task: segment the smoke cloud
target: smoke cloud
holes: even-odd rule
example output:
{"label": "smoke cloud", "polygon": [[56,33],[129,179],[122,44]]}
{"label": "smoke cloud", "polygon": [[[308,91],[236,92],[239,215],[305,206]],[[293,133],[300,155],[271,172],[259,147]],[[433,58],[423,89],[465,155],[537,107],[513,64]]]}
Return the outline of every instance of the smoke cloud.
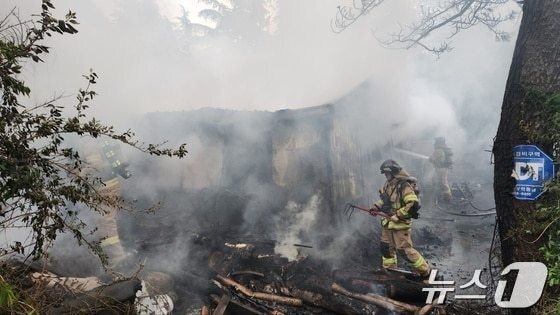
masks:
{"label": "smoke cloud", "polygon": [[[122,148],[136,175],[122,184],[126,195],[144,205],[163,200],[165,205],[154,229],[162,229],[165,239],[170,242],[166,270],[180,273],[188,256],[184,241],[190,234],[218,230],[232,237],[255,235],[277,240],[276,251],[294,260],[299,253],[291,244],[310,241],[323,258],[335,261],[351,250],[348,246],[356,230],[366,234],[376,229],[370,221],[356,218],[338,229],[324,230],[328,218],[336,215],[344,196],[368,203],[377,197],[375,193],[384,180],[378,173],[376,162],[394,156],[389,148],[394,144],[405,145],[419,154],[430,155],[433,137],[444,135],[456,154],[457,166],[450,178],[458,180],[491,181],[489,149],[498,124],[501,102],[515,41],[496,42],[493,34],[482,27],[476,27],[453,37],[454,50],[438,58],[422,49],[397,50],[384,47],[375,39],[398,30],[398,22],[412,21],[418,13],[413,1],[388,1],[340,34],[333,33],[329,24],[342,0],[287,1],[265,1],[270,7],[264,8],[261,1],[230,1],[225,5],[241,12],[247,8],[258,8],[275,19],[264,25],[260,16],[224,16],[222,23],[232,30],[201,37],[178,23],[183,7],[193,23],[203,23],[197,1],[150,0],[72,1],[54,1],[58,12],[75,11],[80,22],[78,35],[54,36],[47,44],[53,47],[44,64],[26,64],[25,79],[32,88],[31,104],[58,94],[72,95],[81,85],[80,76],[92,68],[101,76],[95,89],[99,94],[92,109],[94,115],[124,130],[132,126],[147,143],[167,140],[170,146],[186,142],[190,153],[185,160],[156,159]],[[0,5],[4,12],[16,5],[22,17],[40,11],[40,2],[3,1]],[[338,178],[337,171],[343,168],[349,183],[338,196],[327,180]],[[133,225],[121,227],[121,234],[132,239],[147,231]],[[518,22],[503,25],[515,38]],[[408,159],[401,161],[406,168],[414,168],[414,161]],[[362,165],[361,169],[344,170],[346,164]],[[324,111],[313,106],[333,104]],[[220,23],[207,22],[218,31]],[[333,142],[339,153],[331,155]],[[327,165],[336,165],[330,174]],[[503,10],[515,8],[514,2]],[[70,105],[73,98],[62,99]]]}

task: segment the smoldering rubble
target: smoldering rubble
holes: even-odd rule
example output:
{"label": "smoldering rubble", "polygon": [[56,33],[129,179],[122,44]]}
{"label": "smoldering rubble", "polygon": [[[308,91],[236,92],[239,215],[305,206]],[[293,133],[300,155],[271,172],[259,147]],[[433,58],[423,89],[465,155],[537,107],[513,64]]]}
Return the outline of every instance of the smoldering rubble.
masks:
{"label": "smoldering rubble", "polygon": [[[410,143],[387,143],[375,146],[364,144],[361,130],[355,130],[350,117],[335,104],[299,110],[286,110],[275,112],[254,112],[205,109],[189,112],[148,114],[141,127],[150,141],[150,135],[168,137],[170,144],[186,142],[192,144],[188,160],[154,159],[131,152],[124,152],[135,175],[123,182],[122,195],[140,209],[161,203],[155,212],[120,212],[117,218],[119,238],[129,254],[126,264],[118,266],[119,272],[131,274],[141,265],[142,271],[136,274],[144,287],[152,287],[151,296],[161,297],[150,302],[162,311],[171,307],[177,312],[202,313],[206,311],[238,313],[307,313],[326,312],[348,314],[374,313],[383,310],[406,313],[419,312],[424,306],[426,296],[422,289],[426,285],[412,272],[379,270],[379,224],[376,219],[361,212],[346,218],[343,210],[348,202],[369,205],[377,196],[371,194],[383,181],[377,170],[380,160],[395,156],[425,184],[424,194],[428,201],[431,189],[422,161],[403,153],[412,147]],[[450,274],[457,271],[459,262],[444,259],[454,252],[463,250],[454,229],[461,226],[486,233],[492,227],[482,221],[458,222],[427,204],[414,232],[415,246],[422,251],[432,266]],[[61,277],[98,276],[102,283],[110,282],[93,260],[77,259],[68,251],[58,251],[49,269]],[[485,242],[468,250],[475,252],[487,246]],[[128,300],[139,299],[133,294]]]}

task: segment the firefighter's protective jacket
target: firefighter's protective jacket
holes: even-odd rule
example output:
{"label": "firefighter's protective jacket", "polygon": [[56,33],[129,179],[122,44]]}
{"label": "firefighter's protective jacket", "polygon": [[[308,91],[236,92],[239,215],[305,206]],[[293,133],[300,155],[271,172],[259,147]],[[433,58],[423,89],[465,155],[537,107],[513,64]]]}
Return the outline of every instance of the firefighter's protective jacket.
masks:
{"label": "firefighter's protective jacket", "polygon": [[[385,211],[390,211],[389,215],[397,215],[398,221],[394,222],[384,218],[382,220],[382,225],[393,230],[403,230],[411,228],[411,216],[409,215],[409,211],[414,204],[414,203],[419,201],[411,185],[407,182],[407,178],[411,176],[403,169],[390,180],[386,181],[379,193],[380,193],[380,199],[375,202],[376,206]],[[390,203],[390,205],[385,203]]]}
{"label": "firefighter's protective jacket", "polygon": [[434,147],[434,151],[433,152],[429,158],[429,161],[433,164],[435,168],[443,169],[447,169],[451,167],[453,163],[451,158],[452,154],[451,149],[448,147],[444,145],[443,146],[439,145]]}

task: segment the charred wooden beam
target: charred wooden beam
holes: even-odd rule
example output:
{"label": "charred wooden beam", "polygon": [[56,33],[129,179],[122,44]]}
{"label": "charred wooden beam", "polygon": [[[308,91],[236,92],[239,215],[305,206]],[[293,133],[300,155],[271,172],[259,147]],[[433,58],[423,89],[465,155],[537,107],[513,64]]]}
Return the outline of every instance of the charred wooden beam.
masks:
{"label": "charred wooden beam", "polygon": [[234,288],[242,293],[247,296],[257,299],[288,305],[295,306],[302,306],[303,302],[301,299],[282,296],[261,292],[254,292],[248,288],[241,284],[235,281],[230,278],[224,277],[220,275],[216,275],[217,280],[224,285],[230,287]]}
{"label": "charred wooden beam", "polygon": [[216,307],[213,312],[212,315],[224,315],[231,299],[231,298],[229,295],[225,294],[223,294],[221,298],[219,300]]}
{"label": "charred wooden beam", "polygon": [[342,294],[355,299],[371,304],[384,308],[388,310],[415,314],[418,310],[419,312],[419,307],[405,303],[381,296],[372,294],[362,294],[356,293],[349,291],[343,287],[336,283],[333,283],[331,287],[332,291],[337,293]]}
{"label": "charred wooden beam", "polygon": [[418,315],[427,315],[431,313],[431,311],[437,307],[438,307],[437,302],[438,301],[434,301],[432,304],[428,304],[424,306],[418,311]]}
{"label": "charred wooden beam", "polygon": [[303,302],[312,306],[320,308],[340,314],[345,314],[350,315],[361,314],[362,312],[352,309],[349,305],[341,303],[336,301],[335,296],[331,295],[327,298],[322,294],[296,288],[282,288],[281,291],[283,293],[290,296],[301,299]]}
{"label": "charred wooden beam", "polygon": [[[181,280],[176,282],[177,283],[175,288],[176,292],[182,292],[183,295],[198,296],[202,297],[204,296],[208,296],[211,294],[216,294],[220,295],[224,292],[213,285],[211,280],[215,274],[214,272],[210,272],[207,274],[201,275],[192,273],[192,272],[185,271],[177,277]],[[180,297],[179,301],[182,299]]]}
{"label": "charred wooden beam", "polygon": [[79,278],[77,277],[60,277],[52,273],[47,271],[42,272],[35,272],[31,273],[31,278],[34,282],[39,283],[44,283],[47,287],[51,288],[56,287],[62,288],[68,292],[78,293],[92,290],[99,287],[104,284],[96,277]]}
{"label": "charred wooden beam", "polygon": [[245,275],[252,275],[260,277],[264,277],[264,274],[262,273],[248,270],[246,271],[239,271],[230,273],[230,276]]}
{"label": "charred wooden beam", "polygon": [[83,313],[100,312],[104,310],[108,311],[113,310],[116,308],[124,307],[125,302],[132,302],[136,296],[136,292],[141,289],[141,283],[139,279],[134,278],[114,283],[97,288],[93,290],[78,294],[74,297],[70,297],[61,302],[60,306],[56,307],[52,307],[45,313],[50,314],[72,314]]}
{"label": "charred wooden beam", "polygon": [[384,282],[380,283],[367,281],[358,279],[354,279],[349,283],[343,283],[347,288],[358,293],[365,294],[374,292],[379,294],[379,288],[382,287],[385,293],[381,293],[382,295],[398,300],[417,303],[423,303],[426,299],[426,292],[422,292],[420,287],[414,285],[410,285],[406,282],[396,280],[393,282]]}
{"label": "charred wooden beam", "polygon": [[338,270],[333,273],[333,281],[359,293],[365,294],[370,292],[377,287],[382,286],[386,292],[386,295],[394,299],[404,300],[412,302],[423,302],[426,298],[426,293],[421,290],[426,286],[422,281],[413,280],[413,275],[409,275],[401,271],[388,271],[380,270],[365,272],[342,270]]}
{"label": "charred wooden beam", "polygon": [[335,270],[332,275],[334,281],[338,283],[343,283],[350,282],[354,279],[358,279],[371,282],[376,281],[382,281],[393,280],[397,277],[392,277],[385,272],[378,271],[374,271],[364,272],[352,270]]}

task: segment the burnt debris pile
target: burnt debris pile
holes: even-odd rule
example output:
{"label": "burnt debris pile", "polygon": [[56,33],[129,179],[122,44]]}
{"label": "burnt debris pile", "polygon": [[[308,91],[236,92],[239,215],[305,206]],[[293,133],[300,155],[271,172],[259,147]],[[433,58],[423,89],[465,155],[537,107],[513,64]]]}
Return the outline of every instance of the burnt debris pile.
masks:
{"label": "burnt debris pile", "polygon": [[[25,287],[41,287],[50,307],[43,311],[48,314],[101,313],[121,314],[133,312],[139,314],[382,314],[429,314],[436,305],[424,305],[426,295],[421,291],[425,285],[417,275],[403,270],[375,270],[351,260],[345,261],[344,268],[334,268],[329,262],[306,253],[313,250],[312,246],[303,244],[286,244],[296,248],[298,255],[293,261],[273,252],[279,241],[253,237],[230,237],[216,233],[207,235],[191,234],[184,240],[190,250],[188,258],[178,264],[184,266],[181,270],[158,272],[148,265],[130,278],[113,281],[103,277],[69,277],[63,270],[57,275],[35,265],[31,266],[13,262],[11,266],[2,266],[15,272],[27,274]],[[144,243],[141,248],[143,257],[161,255],[164,245]]]}
{"label": "burnt debris pile", "polygon": [[425,295],[421,290],[424,285],[417,275],[403,271],[378,271],[358,265],[346,265],[346,269],[335,269],[325,261],[306,254],[310,246],[302,244],[288,244],[298,249],[298,257],[293,261],[274,253],[278,241],[247,237],[229,238],[219,235],[205,236],[192,234],[189,240],[191,250],[194,254],[190,256],[189,264],[196,264],[198,268],[187,268],[175,276],[173,290],[167,293],[176,300],[175,310],[182,314],[253,314],[365,314],[382,313],[387,310],[398,313],[409,314],[420,312],[427,314],[432,307],[424,307]]}
{"label": "burnt debris pile", "polygon": [[[118,240],[123,249],[118,261],[110,264],[112,270],[128,275],[129,294],[115,298],[116,304],[143,314],[207,314],[339,314],[428,313],[434,306],[424,306],[426,299],[422,280],[410,272],[374,270],[380,265],[379,242],[380,226],[377,219],[361,213],[346,219],[343,209],[348,202],[370,206],[384,178],[379,174],[379,163],[391,153],[392,144],[368,145],[372,134],[362,137],[353,123],[355,117],[348,116],[336,106],[329,105],[295,111],[261,112],[241,112],[207,109],[185,113],[152,113],[139,129],[147,132],[146,141],[156,142],[161,138],[169,139],[170,144],[188,142],[190,155],[186,160],[165,160],[127,153],[134,175],[122,182],[122,197],[135,203],[136,208],[150,208],[155,204],[162,203],[154,213],[119,213],[111,224],[118,226]],[[55,313],[73,313],[95,303],[84,296],[100,297],[103,305],[115,305],[106,302],[104,293],[110,292],[114,279],[95,266],[95,259],[90,255],[76,256],[76,250],[58,251],[55,261],[46,267],[56,280],[46,282],[64,288],[71,278],[82,285],[63,290],[62,298],[74,297],[67,310],[56,309]],[[435,269],[444,269],[446,257],[450,256],[455,219],[424,202],[425,206],[413,232],[416,246]],[[424,162],[401,156],[399,160],[423,181]],[[44,272],[40,267],[33,272]]]}

